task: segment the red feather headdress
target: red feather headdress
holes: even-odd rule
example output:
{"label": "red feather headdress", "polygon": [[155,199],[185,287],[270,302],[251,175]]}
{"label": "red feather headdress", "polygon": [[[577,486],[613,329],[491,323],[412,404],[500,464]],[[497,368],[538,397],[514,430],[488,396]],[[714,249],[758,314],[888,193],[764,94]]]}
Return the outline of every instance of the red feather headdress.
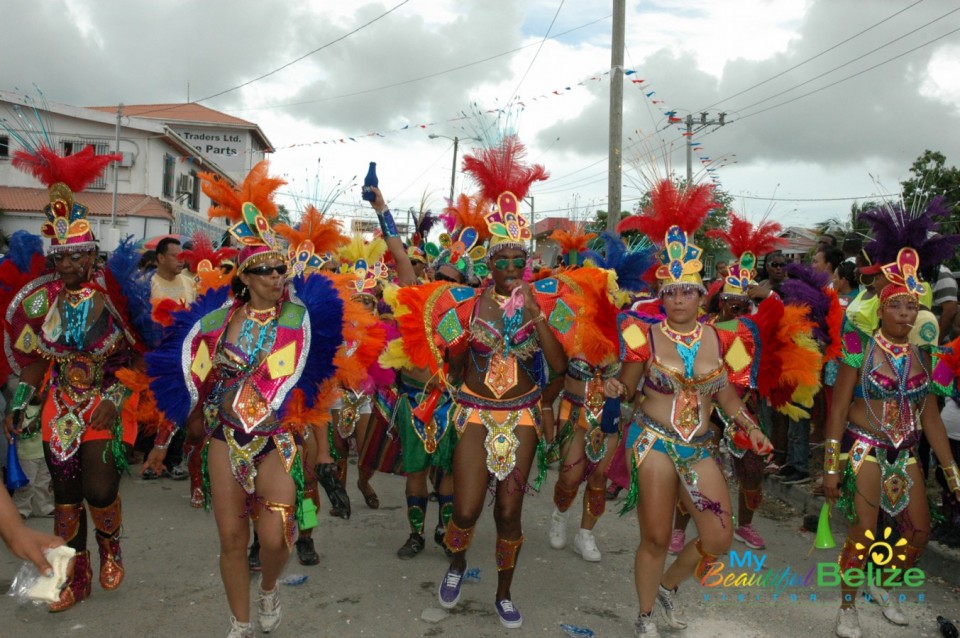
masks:
{"label": "red feather headdress", "polygon": [[480,150],[475,156],[467,155],[463,157],[463,171],[471,175],[480,187],[480,195],[484,200],[497,203],[495,209],[484,217],[491,236],[488,255],[507,247],[515,247],[526,251],[525,243],[533,237],[527,221],[519,207],[519,203],[527,194],[533,182],[547,179],[548,174],[542,165],[528,165],[524,163],[526,148],[515,135],[504,139],[499,147]]}
{"label": "red feather headdress", "polygon": [[756,265],[758,257],[769,253],[788,242],[778,236],[783,227],[778,223],[765,220],[755,227],[748,221],[732,213],[730,217],[730,226],[728,230],[717,229],[708,231],[706,236],[723,240],[728,246],[737,263],[730,266],[728,274],[724,281],[723,293],[729,295],[746,296],[752,278],[756,273]]}
{"label": "red feather headdress", "polygon": [[64,157],[46,146],[40,146],[34,154],[21,150],[14,153],[12,163],[14,167],[35,177],[49,189],[50,203],[43,209],[47,219],[41,227],[41,234],[51,240],[50,252],[83,251],[95,249],[96,245],[94,235],[87,219],[88,208],[75,201],[74,194],[82,191],[91,183],[100,177],[110,161],[120,161],[122,155],[114,154],[97,156],[92,145],[73,155]]}

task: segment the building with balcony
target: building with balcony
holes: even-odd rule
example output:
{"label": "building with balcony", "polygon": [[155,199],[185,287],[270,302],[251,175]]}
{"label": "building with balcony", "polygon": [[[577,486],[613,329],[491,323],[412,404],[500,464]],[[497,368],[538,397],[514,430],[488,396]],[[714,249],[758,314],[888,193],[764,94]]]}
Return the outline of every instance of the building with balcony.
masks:
{"label": "building with balcony", "polygon": [[108,167],[102,178],[87,188],[78,199],[89,208],[89,221],[104,250],[112,250],[122,236],[132,235],[139,240],[170,233],[189,236],[198,230],[218,240],[226,230],[226,222],[209,222],[206,213],[211,201],[202,192],[197,174],[208,171],[237,184],[250,168],[274,149],[256,124],[195,104],[126,105],[119,108],[119,145],[117,141],[118,107],[79,107],[54,103],[28,104],[20,94],[0,90],[0,116],[10,131],[0,128],[0,227],[7,235],[21,228],[37,234],[43,219],[43,209],[49,201],[46,189],[34,178],[13,168],[10,159],[20,147],[16,138],[23,134],[35,139],[41,122],[50,143],[66,155],[92,144],[98,154],[120,151],[123,161]]}

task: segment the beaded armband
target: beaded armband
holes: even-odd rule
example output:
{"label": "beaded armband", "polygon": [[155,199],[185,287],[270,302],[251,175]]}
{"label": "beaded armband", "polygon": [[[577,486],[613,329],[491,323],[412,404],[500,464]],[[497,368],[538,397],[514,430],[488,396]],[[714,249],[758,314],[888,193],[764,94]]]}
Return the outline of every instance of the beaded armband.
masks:
{"label": "beaded armband", "polygon": [[824,453],[824,473],[829,475],[832,474],[839,474],[840,448],[840,441],[835,439],[826,439]]}
{"label": "beaded armband", "polygon": [[18,384],[11,402],[11,412],[24,411],[36,393],[36,388],[28,383],[21,381]]}
{"label": "beaded armband", "polygon": [[390,210],[386,209],[383,211],[377,213],[381,230],[385,239],[399,237],[397,227]]}
{"label": "beaded armband", "polygon": [[947,483],[948,489],[952,492],[960,491],[960,469],[955,461],[948,466],[940,466],[943,472]]}

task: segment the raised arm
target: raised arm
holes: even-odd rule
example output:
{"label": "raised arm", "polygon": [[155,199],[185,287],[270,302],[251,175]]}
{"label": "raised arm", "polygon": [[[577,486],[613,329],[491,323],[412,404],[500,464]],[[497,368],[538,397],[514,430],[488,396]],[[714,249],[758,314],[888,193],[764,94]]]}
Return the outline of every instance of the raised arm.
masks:
{"label": "raised arm", "polygon": [[388,208],[381,192],[377,187],[369,187],[375,195],[375,199],[371,204],[377,214],[383,236],[388,248],[396,263],[399,286],[412,286],[418,283],[416,275],[412,264],[400,238],[391,212]]}

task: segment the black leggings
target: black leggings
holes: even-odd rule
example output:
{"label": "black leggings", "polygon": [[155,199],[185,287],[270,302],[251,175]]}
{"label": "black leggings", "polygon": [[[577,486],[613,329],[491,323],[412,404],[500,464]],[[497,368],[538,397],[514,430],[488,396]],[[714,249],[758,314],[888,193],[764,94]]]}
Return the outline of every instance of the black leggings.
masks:
{"label": "black leggings", "polygon": [[[91,506],[99,508],[107,507],[115,501],[119,492],[120,476],[112,451],[107,450],[112,441],[106,440],[96,440],[81,444],[78,451],[64,463],[60,464],[54,461],[48,444],[44,443],[44,454],[51,476],[55,503],[59,505],[78,504],[85,500]],[[77,536],[67,544],[79,551],[86,549],[86,514],[81,517]],[[129,446],[124,443],[125,453]]]}

